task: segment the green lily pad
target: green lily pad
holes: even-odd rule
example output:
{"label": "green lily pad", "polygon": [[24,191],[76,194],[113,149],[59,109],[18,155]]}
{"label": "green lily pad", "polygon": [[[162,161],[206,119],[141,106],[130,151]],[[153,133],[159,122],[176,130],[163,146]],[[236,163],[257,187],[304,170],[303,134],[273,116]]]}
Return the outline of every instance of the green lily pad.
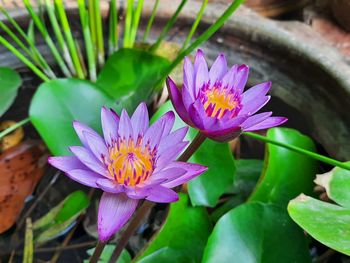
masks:
{"label": "green lily pad", "polygon": [[19,74],[15,71],[9,68],[4,67],[0,67],[0,95],[1,93],[0,100],[0,117],[5,113],[12,104],[16,98],[18,89],[21,85],[22,84],[22,80]]}
{"label": "green lily pad", "polygon": [[308,250],[308,246],[302,231],[289,217],[285,210],[278,206],[271,204],[265,204],[258,202],[253,202],[244,204],[233,209],[222,217],[220,219],[215,226],[206,246],[202,262],[205,263],[230,263],[234,262],[257,263],[269,263],[282,262],[286,263],[303,262],[311,262],[310,256]]}
{"label": "green lily pad", "polygon": [[[316,161],[303,155],[291,151],[271,144],[267,144],[264,165],[264,169],[261,177],[254,191],[248,201],[258,201],[277,204],[286,207],[289,201],[297,196],[301,193],[307,193],[311,194],[313,189],[313,179],[316,173],[317,165]],[[308,137],[293,129],[283,128],[272,128],[267,132],[267,136],[272,139],[285,143],[291,144],[311,151],[315,151],[315,146],[312,140]]]}
{"label": "green lily pad", "polygon": [[317,240],[327,246],[335,250],[350,256],[350,209],[336,205],[320,201],[311,197],[306,196],[302,194],[290,202],[288,206],[288,210],[289,214],[293,220],[309,234]]}
{"label": "green lily pad", "polygon": [[152,54],[148,52],[136,49],[124,49],[124,48],[117,51],[109,57],[106,63],[99,74],[96,84],[104,91],[120,104],[128,110],[132,112],[141,101],[147,101],[151,96],[159,87],[160,81],[165,78],[164,74],[170,63],[167,59]]}
{"label": "green lily pad", "polygon": [[179,194],[180,198],[178,202],[171,204],[169,214],[164,224],[155,238],[153,238],[146,249],[142,254],[137,262],[142,263],[150,262],[155,263],[159,262],[161,263],[200,262],[207,239],[210,234],[212,227],[207,213],[205,209],[201,207],[190,207],[188,196],[184,194]]}

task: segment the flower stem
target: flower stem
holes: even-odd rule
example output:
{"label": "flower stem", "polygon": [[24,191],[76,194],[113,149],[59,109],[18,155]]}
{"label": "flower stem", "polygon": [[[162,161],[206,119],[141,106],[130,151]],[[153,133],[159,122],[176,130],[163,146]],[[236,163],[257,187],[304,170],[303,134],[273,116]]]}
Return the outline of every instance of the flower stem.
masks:
{"label": "flower stem", "polygon": [[126,229],[123,233],[117,245],[110,258],[108,262],[112,263],[116,262],[124,248],[128,242],[131,236],[132,236],[139,226],[139,225],[142,220],[149,212],[153,207],[155,204],[151,202],[147,201],[144,201],[144,202],[141,206],[137,211],[137,212],[128,225]]}
{"label": "flower stem", "polygon": [[93,254],[90,259],[89,262],[90,263],[97,263],[105,247],[106,243],[107,242],[103,242],[99,240]]}
{"label": "flower stem", "polygon": [[242,134],[245,135],[261,141],[285,148],[292,151],[305,155],[309,157],[325,163],[329,164],[333,166],[337,166],[344,169],[349,170],[350,170],[350,166],[347,164],[328,157],[309,151],[293,145],[280,142],[258,134],[249,132],[246,132]]}
{"label": "flower stem", "polygon": [[[126,245],[128,241],[133,234],[139,226],[142,220],[149,212],[155,204],[146,200],[142,205],[137,211],[135,216],[131,220],[126,229],[123,233],[108,263],[115,263]],[[186,162],[196,151],[202,144],[205,140],[207,138],[199,132],[198,133],[191,143],[186,149],[184,153],[176,161]]]}
{"label": "flower stem", "polygon": [[179,157],[177,161],[184,162],[188,161],[188,160],[196,151],[202,144],[205,140],[206,138],[202,133],[198,132],[196,136],[191,143],[186,149],[184,153]]}

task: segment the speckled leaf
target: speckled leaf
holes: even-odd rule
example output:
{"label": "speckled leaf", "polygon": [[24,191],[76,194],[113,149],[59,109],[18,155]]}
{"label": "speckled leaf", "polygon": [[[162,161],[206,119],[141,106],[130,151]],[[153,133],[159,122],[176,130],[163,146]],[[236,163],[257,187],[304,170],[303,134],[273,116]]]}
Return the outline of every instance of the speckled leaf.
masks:
{"label": "speckled leaf", "polygon": [[318,200],[301,194],[300,196],[291,201],[288,206],[288,211],[293,220],[309,234],[320,242],[333,249],[341,252],[349,256],[350,256],[350,209],[341,207],[336,205],[324,202]]}

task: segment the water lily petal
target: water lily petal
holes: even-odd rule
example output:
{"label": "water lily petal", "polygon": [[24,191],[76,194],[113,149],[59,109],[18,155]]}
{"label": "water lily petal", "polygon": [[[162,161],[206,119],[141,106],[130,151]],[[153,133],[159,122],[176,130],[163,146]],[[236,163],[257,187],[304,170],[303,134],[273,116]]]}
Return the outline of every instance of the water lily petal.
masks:
{"label": "water lily petal", "polygon": [[89,149],[89,146],[83,133],[83,132],[87,132],[98,135],[98,133],[93,130],[93,129],[86,125],[78,121],[73,121],[73,126],[79,138],[82,143],[82,145],[88,149]]}
{"label": "water lily petal", "polygon": [[104,163],[110,159],[108,159],[109,157],[108,150],[106,145],[105,142],[100,135],[94,133],[86,132],[84,130],[83,134],[85,137],[89,147],[90,148],[92,153],[94,154],[97,159],[103,163]]}
{"label": "water lily petal", "polygon": [[179,198],[177,193],[174,191],[165,187],[161,186],[156,186],[150,189],[146,198],[146,200],[147,200],[160,203],[169,203],[173,202],[178,201]]}
{"label": "water lily petal", "polygon": [[240,65],[238,68],[237,73],[235,77],[235,82],[234,86],[235,90],[236,90],[240,93],[242,93],[247,82],[249,73],[249,67],[246,65]]}
{"label": "water lily petal", "polygon": [[183,102],[181,93],[174,82],[170,77],[168,77],[166,82],[167,84],[168,92],[173,105],[174,105],[174,108],[178,114],[183,120],[187,122],[189,121],[189,117],[186,109]]}
{"label": "water lily petal", "polygon": [[102,179],[98,179],[96,182],[97,186],[104,191],[110,193],[115,193],[113,194],[119,193],[124,191],[124,186],[122,185],[117,184],[116,182],[111,179],[108,179],[104,178]]}
{"label": "water lily petal", "polygon": [[156,163],[156,167],[154,171],[154,173],[161,171],[161,170],[171,162],[174,161],[185,148],[187,146],[188,142],[180,142],[172,147],[165,150],[159,156]]}
{"label": "water lily petal", "polygon": [[273,127],[278,126],[286,122],[288,119],[284,117],[270,117],[256,125],[250,127],[244,130],[245,131],[254,131],[266,129]]}
{"label": "water lily petal", "polygon": [[79,146],[72,146],[69,148],[74,155],[87,167],[93,171],[100,174],[101,175],[106,176],[107,172],[106,168],[101,162],[101,161],[96,158],[90,151],[83,147]]}
{"label": "water lily petal", "polygon": [[118,133],[119,137],[123,138],[127,140],[131,138],[133,138],[133,129],[130,118],[126,110],[124,108],[121,113],[120,121],[119,126]]}
{"label": "water lily petal", "polygon": [[104,242],[108,241],[113,235],[121,229],[133,214],[138,204],[138,200],[133,199],[129,198],[123,193],[119,194],[113,194],[104,192],[101,198],[99,206],[98,217],[98,227],[99,239]]}
{"label": "water lily petal", "polygon": [[118,136],[118,132],[119,116],[112,110],[105,107],[102,107],[101,114],[101,122],[104,138],[107,144],[107,145],[111,146]]}
{"label": "water lily petal", "polygon": [[194,87],[194,75],[195,77],[193,65],[188,57],[185,57],[184,61],[183,80],[184,78],[183,83],[189,90],[189,93],[194,101],[195,96],[194,95],[195,88]]}
{"label": "water lily petal", "polygon": [[242,128],[244,130],[259,123],[263,121],[272,115],[272,112],[266,112],[258,114],[257,114],[250,117],[240,125]]}
{"label": "water lily petal", "polygon": [[235,79],[238,69],[239,65],[235,64],[237,65],[233,65],[230,70],[226,73],[222,79],[222,87],[227,87],[232,88],[234,87],[234,83]]}
{"label": "water lily petal", "polygon": [[268,92],[272,84],[272,82],[265,82],[254,86],[250,88],[242,94],[242,102],[240,102],[244,105],[250,103],[260,97],[264,97]]}
{"label": "water lily petal", "polygon": [[188,131],[189,127],[187,126],[177,130],[163,138],[162,139],[159,145],[158,150],[159,155],[163,153],[164,150],[171,148],[177,144],[183,141]]}
{"label": "water lily petal", "polygon": [[77,157],[73,156],[61,156],[59,157],[49,157],[48,160],[49,163],[56,168],[64,172],[68,172],[68,171],[76,169],[87,169],[87,168]]}
{"label": "water lily petal", "polygon": [[170,165],[166,167],[170,169],[172,168],[170,167],[175,167],[176,169],[180,169],[185,171],[186,172],[182,174],[176,177],[175,175],[172,179],[170,179],[163,183],[161,185],[168,188],[172,188],[182,184],[205,172],[208,168],[204,166],[197,164],[188,163],[184,162],[174,162]]}
{"label": "water lily petal", "polygon": [[200,89],[209,82],[209,76],[208,67],[206,63],[207,62],[200,62],[197,69],[196,73],[195,82],[195,90],[194,97],[197,98],[198,94]]}
{"label": "water lily petal", "polygon": [[97,184],[96,186],[96,181],[103,178],[102,176],[98,174],[88,170],[78,169],[74,169],[76,170],[71,170],[65,174],[68,176],[68,177],[77,182],[84,185],[95,188],[98,188]]}
{"label": "water lily petal", "polygon": [[220,54],[215,61],[210,69],[209,73],[209,77],[211,85],[212,86],[219,80],[221,80],[223,76],[227,73],[227,63],[226,58],[224,54]]}
{"label": "water lily petal", "polygon": [[244,114],[252,115],[258,111],[264,106],[267,104],[270,99],[270,96],[265,96],[263,97],[259,97],[249,103],[243,105],[241,111],[240,109],[239,115],[246,115]]}
{"label": "water lily petal", "polygon": [[143,101],[137,108],[131,118],[131,122],[133,129],[134,137],[134,141],[136,141],[139,135],[144,135],[149,125],[149,117],[148,113],[147,106]]}

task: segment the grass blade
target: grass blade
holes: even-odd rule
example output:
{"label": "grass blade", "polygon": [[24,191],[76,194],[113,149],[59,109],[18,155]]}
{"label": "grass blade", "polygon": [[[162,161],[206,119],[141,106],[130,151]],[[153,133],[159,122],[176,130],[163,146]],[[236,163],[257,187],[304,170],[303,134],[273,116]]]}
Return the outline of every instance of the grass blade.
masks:
{"label": "grass blade", "polygon": [[180,4],[177,9],[173,15],[167,23],[157,40],[155,44],[150,48],[150,51],[153,52],[160,46],[161,42],[162,42],[169,31],[173,26],[176,20],[185,4],[186,4],[187,0],[182,0]]}
{"label": "grass blade", "polygon": [[42,22],[40,18],[34,11],[31,5],[29,0],[23,0],[24,3],[28,11],[36,26],[39,30],[42,35],[55,59],[63,73],[66,77],[71,77],[72,75],[61,56],[54,43],[49,35],[47,30],[45,26]]}
{"label": "grass blade", "polygon": [[133,19],[131,28],[130,37],[130,46],[133,47],[134,43],[135,43],[137,31],[139,24],[140,19],[143,5],[143,0],[139,0],[135,11],[133,15]]}
{"label": "grass blade", "polygon": [[6,39],[1,36],[0,37],[0,44],[1,44],[7,48],[10,51],[19,59],[26,65],[37,75],[44,81],[49,81],[50,79],[37,67],[29,60],[19,51],[18,52],[17,48],[10,44]]}
{"label": "grass blade", "polygon": [[100,6],[100,2],[99,0],[95,0],[94,2],[94,6],[95,16],[94,14],[96,29],[97,51],[97,58],[100,69],[104,64],[105,59],[104,56],[104,42],[103,29],[101,13]]}
{"label": "grass blade", "polygon": [[198,14],[195,21],[194,22],[191,28],[190,32],[187,37],[181,49],[182,51],[187,46],[196,30],[198,26],[203,14],[206,7],[208,3],[208,0],[203,0],[202,5]]}
{"label": "grass blade", "polygon": [[77,75],[80,79],[84,79],[85,77],[81,63],[79,57],[76,45],[72,35],[71,31],[63,3],[62,0],[54,0],[56,8],[57,8],[58,16],[61,23],[62,29],[65,35],[67,42],[69,51],[73,61],[73,64],[76,70]]}
{"label": "grass blade", "polygon": [[89,75],[91,81],[96,81],[97,77],[96,70],[95,57],[95,53],[94,48],[92,42],[91,34],[89,26],[89,19],[87,11],[86,12],[85,0],[78,0],[78,5],[80,18],[83,31],[85,46],[87,58]]}
{"label": "grass blade", "polygon": [[47,12],[49,17],[50,22],[54,32],[59,45],[61,50],[63,54],[63,56],[69,68],[73,75],[75,75],[76,71],[74,67],[73,62],[68,49],[67,45],[65,41],[58,22],[56,17],[55,12],[54,6],[51,0],[45,0]]}
{"label": "grass blade", "polygon": [[[37,59],[38,63],[46,74],[51,78],[56,78],[56,77],[53,71],[50,67],[47,62],[43,57],[35,46],[34,37],[32,38],[24,32],[24,31],[19,25],[9,14],[3,7],[0,7],[0,11],[4,14],[7,19],[17,31],[20,35],[28,44],[33,54]],[[30,21],[28,29],[32,28],[33,35],[34,33],[33,20]]]}
{"label": "grass blade", "polygon": [[23,263],[32,263],[33,261],[34,250],[33,235],[33,231],[32,222],[30,218],[27,218],[26,221],[25,240],[24,248]]}
{"label": "grass blade", "polygon": [[88,3],[88,8],[89,16],[88,14],[90,26],[90,32],[93,45],[95,54],[95,59],[98,57],[96,56],[98,48],[97,43],[96,26],[96,22],[94,8],[94,0],[89,0]]}
{"label": "grass blade", "polygon": [[115,52],[118,48],[118,40],[119,42],[118,35],[118,11],[117,7],[116,0],[111,0],[110,5],[109,24],[109,41],[108,39],[109,55],[110,55]]}
{"label": "grass blade", "polygon": [[123,47],[125,48],[129,48],[131,47],[130,42],[130,36],[132,23],[133,11],[133,0],[127,0],[126,14],[125,21],[125,26],[123,40]]}
{"label": "grass blade", "polygon": [[143,37],[142,42],[146,42],[149,36],[150,30],[151,28],[156,15],[159,3],[159,0],[156,0],[156,1],[152,10],[152,12],[146,28],[146,30]]}

